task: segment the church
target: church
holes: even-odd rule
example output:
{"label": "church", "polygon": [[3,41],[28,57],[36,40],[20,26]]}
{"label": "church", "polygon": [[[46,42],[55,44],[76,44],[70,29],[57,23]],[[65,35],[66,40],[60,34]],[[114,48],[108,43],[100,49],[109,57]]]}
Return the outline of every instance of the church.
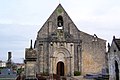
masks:
{"label": "church", "polygon": [[109,43],[108,48],[108,58],[109,72],[109,80],[120,80],[119,76],[120,76],[119,70],[120,68],[120,38],[116,38],[114,35],[113,38],[111,45]]}
{"label": "church", "polygon": [[37,37],[34,44],[34,48],[30,47],[31,48],[26,48],[25,55],[25,59],[26,69],[25,73],[29,76],[35,74],[40,74],[44,73],[51,74],[56,74],[62,76],[74,76],[74,74],[76,71],[80,73],[82,75],[97,73],[102,73],[103,70],[106,69],[106,61],[105,57],[106,49],[106,40],[99,38],[96,34],[92,35],[91,35],[79,30],[67,13],[60,3],[50,16],[38,32],[37,35]]}

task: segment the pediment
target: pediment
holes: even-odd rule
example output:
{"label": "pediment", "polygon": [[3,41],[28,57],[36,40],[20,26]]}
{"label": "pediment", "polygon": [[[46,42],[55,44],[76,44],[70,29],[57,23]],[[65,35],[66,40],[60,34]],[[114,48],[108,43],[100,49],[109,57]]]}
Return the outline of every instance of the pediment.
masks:
{"label": "pediment", "polygon": [[[59,28],[63,29],[64,33],[69,33],[75,37],[76,36],[78,36],[79,31],[69,16],[65,10],[62,6],[60,3],[50,16],[39,31],[38,30],[38,34],[37,38],[46,38],[53,33]],[[60,27],[61,26],[63,27]]]}

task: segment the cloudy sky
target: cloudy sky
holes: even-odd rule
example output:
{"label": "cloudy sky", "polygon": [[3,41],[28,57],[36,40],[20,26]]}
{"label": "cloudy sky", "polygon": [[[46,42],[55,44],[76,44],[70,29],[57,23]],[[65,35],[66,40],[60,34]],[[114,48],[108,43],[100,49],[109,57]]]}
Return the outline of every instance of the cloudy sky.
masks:
{"label": "cloudy sky", "polygon": [[[24,57],[25,48],[29,47],[30,40],[33,39],[34,42],[38,31],[51,14],[58,5],[59,4],[59,0],[0,0],[0,60],[2,60],[6,61],[7,59],[7,54],[10,50],[12,53],[12,60],[15,62],[22,62],[22,61]],[[60,2],[68,14],[79,29],[79,30],[83,31],[92,35],[95,34],[99,37],[106,40],[111,43],[111,41],[114,34],[118,39],[120,37],[119,33],[120,29],[120,0],[60,0]]]}

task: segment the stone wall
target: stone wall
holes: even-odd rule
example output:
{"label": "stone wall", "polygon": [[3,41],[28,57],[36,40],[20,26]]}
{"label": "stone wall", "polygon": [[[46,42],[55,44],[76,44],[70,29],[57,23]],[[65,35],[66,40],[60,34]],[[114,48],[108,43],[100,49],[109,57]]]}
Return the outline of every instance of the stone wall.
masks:
{"label": "stone wall", "polygon": [[26,78],[32,76],[30,77],[35,77],[36,75],[36,62],[34,61],[27,61],[25,65],[25,69],[26,71],[25,72]]}
{"label": "stone wall", "polygon": [[104,67],[105,69],[106,62],[105,64],[105,59],[106,45],[106,41],[99,38],[95,35],[93,35],[93,36],[83,32],[80,32],[80,37],[82,40],[82,74],[95,73],[100,73],[101,72]]}
{"label": "stone wall", "polygon": [[[109,80],[116,80],[116,69],[115,62],[119,65],[117,66],[119,70],[119,71],[117,69],[118,73],[120,71],[120,52],[115,43],[113,39],[111,46],[110,45],[110,50],[108,52],[108,58],[109,72]],[[120,74],[118,75],[120,76]],[[120,77],[119,77],[119,78],[120,78]]]}
{"label": "stone wall", "polygon": [[[56,60],[58,59],[55,60],[56,56],[57,57],[62,56],[61,60],[63,61],[65,65],[69,65],[70,63],[71,62],[66,63],[65,60],[66,57],[66,60],[70,61],[69,57],[72,57],[71,65],[72,69],[71,68],[72,75],[74,72],[75,71],[80,71],[84,76],[84,74],[93,73],[100,73],[105,66],[105,59],[106,45],[106,41],[97,37],[96,35],[93,36],[78,30],[78,29],[61,5],[58,5],[58,6],[45,23],[42,27],[38,32],[38,34],[35,43],[35,48],[37,52],[38,57],[37,60],[38,69],[38,73],[49,72],[54,73],[52,72],[56,73],[56,68],[57,62],[60,59]],[[57,38],[61,38],[61,36],[57,35],[57,31],[58,26],[57,23],[57,19],[59,15],[63,17],[64,25],[61,27],[63,27],[63,31],[62,29],[64,35],[62,37],[64,39],[59,39]],[[62,55],[64,54],[68,54],[65,52],[63,52],[61,48],[63,48],[67,50],[70,54],[68,57]],[[65,72],[66,74],[71,71],[68,66],[67,68],[69,69]],[[58,9],[62,9],[62,12],[60,13],[58,13]],[[61,50],[62,54],[59,55],[59,49]],[[52,70],[53,66],[54,63],[54,70]],[[51,60],[51,57],[53,57],[54,59]],[[71,50],[71,45],[73,49]],[[72,46],[71,44],[72,42]],[[54,55],[55,54],[57,55]]]}

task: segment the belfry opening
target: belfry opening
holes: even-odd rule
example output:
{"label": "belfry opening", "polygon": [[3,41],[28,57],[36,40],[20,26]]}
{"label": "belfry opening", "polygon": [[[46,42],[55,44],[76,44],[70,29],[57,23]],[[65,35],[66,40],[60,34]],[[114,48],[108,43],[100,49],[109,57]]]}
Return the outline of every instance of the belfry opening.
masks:
{"label": "belfry opening", "polygon": [[58,27],[62,27],[63,25],[63,17],[62,16],[58,16],[57,20],[58,22]]}

